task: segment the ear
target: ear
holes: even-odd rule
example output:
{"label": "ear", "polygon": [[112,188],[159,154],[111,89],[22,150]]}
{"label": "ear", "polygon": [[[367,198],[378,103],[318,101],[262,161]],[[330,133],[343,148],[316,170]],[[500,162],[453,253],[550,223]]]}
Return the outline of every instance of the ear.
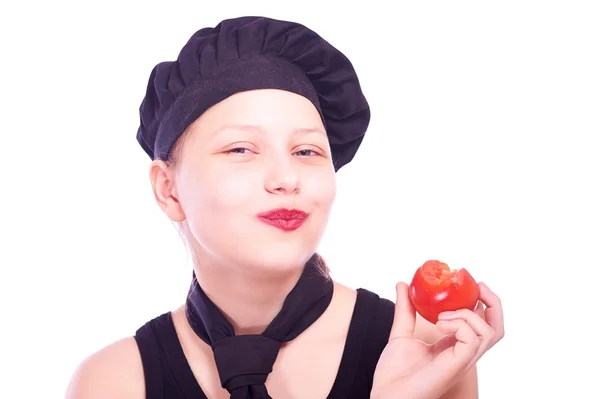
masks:
{"label": "ear", "polygon": [[156,160],[152,162],[150,169],[150,178],[156,202],[165,214],[174,222],[181,222],[185,220],[185,215],[177,195],[175,183],[175,174],[173,168],[169,166],[162,160]]}

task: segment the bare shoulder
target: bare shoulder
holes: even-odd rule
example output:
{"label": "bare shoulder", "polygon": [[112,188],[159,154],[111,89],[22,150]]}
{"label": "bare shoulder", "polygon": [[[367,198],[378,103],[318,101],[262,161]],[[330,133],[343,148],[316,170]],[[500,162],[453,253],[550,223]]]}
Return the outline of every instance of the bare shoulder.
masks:
{"label": "bare shoulder", "polygon": [[145,389],[143,369],[141,358],[137,344],[133,337],[128,337],[113,343],[94,353],[82,361],[75,371],[68,386],[66,395],[66,399],[126,398],[145,398]]}
{"label": "bare shoulder", "polygon": [[357,295],[357,290],[334,280],[333,282],[334,286],[334,293],[335,297],[342,302],[346,306],[350,305],[353,307],[355,303]]}
{"label": "bare shoulder", "polygon": [[[327,311],[330,314],[332,314],[335,325],[340,325],[340,323],[349,325],[355,308],[357,297],[357,292],[356,290],[334,280],[334,296],[330,306]],[[345,327],[343,327],[344,331]]]}

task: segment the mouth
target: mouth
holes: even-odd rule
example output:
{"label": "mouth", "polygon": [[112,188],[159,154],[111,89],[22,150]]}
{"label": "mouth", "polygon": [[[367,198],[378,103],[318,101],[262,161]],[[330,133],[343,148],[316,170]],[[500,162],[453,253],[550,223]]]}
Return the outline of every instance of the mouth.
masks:
{"label": "mouth", "polygon": [[298,229],[304,222],[308,215],[306,212],[294,209],[289,210],[287,209],[276,209],[261,213],[257,217],[265,223],[285,231],[292,231]]}

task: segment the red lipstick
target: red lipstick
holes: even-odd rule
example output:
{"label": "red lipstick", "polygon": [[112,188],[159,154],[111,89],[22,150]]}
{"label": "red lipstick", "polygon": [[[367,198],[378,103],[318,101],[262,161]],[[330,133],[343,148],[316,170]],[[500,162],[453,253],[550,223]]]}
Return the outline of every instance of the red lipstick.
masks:
{"label": "red lipstick", "polygon": [[302,211],[294,209],[290,210],[281,208],[282,209],[276,209],[261,213],[258,216],[260,220],[266,223],[285,231],[292,231],[298,228],[302,225],[308,214]]}

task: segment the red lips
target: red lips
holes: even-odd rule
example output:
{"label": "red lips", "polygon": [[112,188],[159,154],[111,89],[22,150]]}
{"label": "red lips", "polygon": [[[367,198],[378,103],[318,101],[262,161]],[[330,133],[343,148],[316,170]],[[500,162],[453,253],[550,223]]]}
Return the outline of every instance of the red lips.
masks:
{"label": "red lips", "polygon": [[306,212],[294,209],[286,209],[280,208],[261,213],[258,216],[262,221],[273,226],[285,231],[293,231],[301,226],[308,215]]}

